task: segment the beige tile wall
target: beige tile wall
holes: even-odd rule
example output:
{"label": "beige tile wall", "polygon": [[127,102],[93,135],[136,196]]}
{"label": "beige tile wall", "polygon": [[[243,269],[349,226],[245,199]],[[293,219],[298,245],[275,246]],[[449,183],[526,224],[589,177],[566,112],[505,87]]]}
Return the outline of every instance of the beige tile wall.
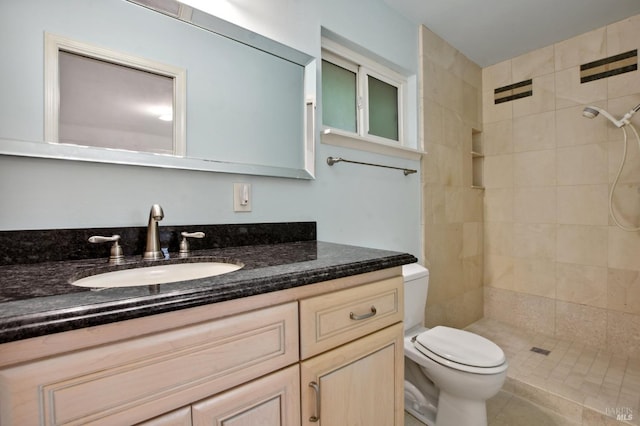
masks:
{"label": "beige tile wall", "polygon": [[[421,30],[421,45],[422,77],[421,94],[424,129],[422,136],[427,155],[423,157],[423,180],[422,184],[424,212],[423,219],[426,265],[430,270],[430,283],[426,311],[426,322],[429,327],[440,324],[456,327],[463,327],[479,319],[483,316],[483,211],[483,191],[471,188],[471,146],[473,129],[480,129],[481,123],[482,75],[479,67],[424,26]],[[491,177],[492,181],[500,182],[512,175],[498,166],[496,175]]]}
{"label": "beige tile wall", "polygon": [[[640,70],[580,85],[579,68],[581,64],[640,48],[640,19],[640,15],[486,68],[482,70],[483,142],[485,151],[484,256],[485,316],[504,321],[527,329],[610,349],[617,353],[640,356],[640,232],[628,233],[614,226],[608,211],[608,193],[617,171],[622,153],[622,132],[601,116],[591,121],[581,116],[584,105],[598,105],[619,117],[640,102]],[[640,151],[632,138],[627,162],[614,197],[614,205],[621,219],[640,227]],[[493,89],[529,78],[533,78],[533,96],[497,105],[493,104]],[[631,122],[640,128],[639,114]]]}

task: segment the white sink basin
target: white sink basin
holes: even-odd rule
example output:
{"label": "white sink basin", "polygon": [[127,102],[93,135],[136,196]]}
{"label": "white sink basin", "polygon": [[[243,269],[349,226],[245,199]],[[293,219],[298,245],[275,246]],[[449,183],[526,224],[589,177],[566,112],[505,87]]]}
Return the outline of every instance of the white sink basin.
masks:
{"label": "white sink basin", "polygon": [[79,279],[70,284],[81,287],[102,288],[129,287],[160,284],[203,278],[220,275],[235,271],[243,267],[243,265],[239,264],[215,262],[200,262],[196,263],[183,263],[160,265],[137,268],[108,272],[94,275]]}

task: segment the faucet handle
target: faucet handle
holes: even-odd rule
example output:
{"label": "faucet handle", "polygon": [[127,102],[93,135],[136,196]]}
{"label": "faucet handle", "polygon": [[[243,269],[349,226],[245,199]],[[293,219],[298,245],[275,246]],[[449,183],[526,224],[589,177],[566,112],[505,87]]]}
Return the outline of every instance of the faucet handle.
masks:
{"label": "faucet handle", "polygon": [[182,239],[180,243],[179,257],[185,258],[189,256],[189,246],[187,238],[197,238],[201,239],[205,236],[205,232],[191,232],[193,233],[185,232],[181,232]]}
{"label": "faucet handle", "polygon": [[92,236],[87,240],[91,243],[113,242],[110,252],[109,263],[115,265],[120,264],[124,262],[124,258],[122,248],[119,244],[120,236],[118,235],[114,235],[110,237],[98,236]]}

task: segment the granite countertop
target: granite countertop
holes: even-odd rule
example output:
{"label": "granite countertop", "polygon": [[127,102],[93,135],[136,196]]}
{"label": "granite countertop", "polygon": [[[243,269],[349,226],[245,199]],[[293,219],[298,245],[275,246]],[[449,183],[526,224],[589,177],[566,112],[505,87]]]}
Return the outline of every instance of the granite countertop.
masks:
{"label": "granite countertop", "polygon": [[[0,343],[7,342],[130,319],[286,289],[416,262],[416,258],[410,254],[316,241],[299,241],[283,243],[234,247],[193,251],[192,258],[208,258],[212,260],[244,263],[243,269],[223,275],[162,285],[94,290],[70,285],[71,280],[84,276],[113,269],[106,265],[106,258],[5,265],[0,267]],[[140,256],[127,256],[127,262],[140,264]],[[131,267],[125,264],[116,269]],[[179,258],[168,262],[182,262]]]}

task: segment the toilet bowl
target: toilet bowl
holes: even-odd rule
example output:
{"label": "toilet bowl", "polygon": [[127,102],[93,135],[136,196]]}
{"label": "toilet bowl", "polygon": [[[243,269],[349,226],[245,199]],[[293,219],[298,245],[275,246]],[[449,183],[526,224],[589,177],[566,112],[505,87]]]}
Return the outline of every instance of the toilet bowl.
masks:
{"label": "toilet bowl", "polygon": [[428,284],[428,270],[416,264],[403,266],[405,286],[405,337],[404,341],[405,361],[405,410],[429,426],[486,426],[486,400],[498,393],[505,381],[508,364],[504,353],[496,344],[485,338],[469,332],[448,327],[440,326],[429,329],[422,327]]}

